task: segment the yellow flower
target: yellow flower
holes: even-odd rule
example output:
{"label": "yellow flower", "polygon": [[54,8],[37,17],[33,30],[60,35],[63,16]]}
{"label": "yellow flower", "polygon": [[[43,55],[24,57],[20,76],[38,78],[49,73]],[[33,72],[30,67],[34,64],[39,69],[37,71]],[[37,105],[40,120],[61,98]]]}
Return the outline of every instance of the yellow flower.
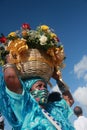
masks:
{"label": "yellow flower", "polygon": [[58,37],[57,36],[55,33],[51,33],[51,37],[54,38]]}
{"label": "yellow flower", "polygon": [[41,28],[41,30],[46,31],[50,28],[46,25],[42,25]]}
{"label": "yellow flower", "polygon": [[14,32],[10,32],[12,33],[8,34],[9,38],[10,36],[15,37],[16,35],[16,33]]}

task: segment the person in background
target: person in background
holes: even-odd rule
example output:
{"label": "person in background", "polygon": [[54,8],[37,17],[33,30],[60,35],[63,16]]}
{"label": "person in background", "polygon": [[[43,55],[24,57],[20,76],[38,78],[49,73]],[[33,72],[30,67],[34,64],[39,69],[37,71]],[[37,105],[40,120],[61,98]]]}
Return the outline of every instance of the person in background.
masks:
{"label": "person in background", "polygon": [[66,91],[62,93],[62,96],[66,101],[70,107],[74,104],[74,100],[69,90],[66,90]]}
{"label": "person in background", "polygon": [[51,92],[48,97],[48,102],[60,101],[62,98],[61,94],[59,93],[61,92]]}
{"label": "person in background", "polygon": [[87,119],[84,115],[83,117],[83,111],[81,107],[79,106],[75,106],[74,109],[74,113],[77,117],[77,118],[74,122],[74,126],[76,130],[87,130]]}

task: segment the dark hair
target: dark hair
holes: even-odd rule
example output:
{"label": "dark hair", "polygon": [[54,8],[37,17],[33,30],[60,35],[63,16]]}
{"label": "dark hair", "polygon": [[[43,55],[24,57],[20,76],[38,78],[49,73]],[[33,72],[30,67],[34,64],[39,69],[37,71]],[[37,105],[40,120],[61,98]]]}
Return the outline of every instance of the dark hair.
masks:
{"label": "dark hair", "polygon": [[3,130],[4,130],[4,121],[0,122],[0,129]]}
{"label": "dark hair", "polygon": [[48,102],[60,101],[62,98],[61,99],[61,94],[58,92],[53,92],[49,94],[48,98]]}
{"label": "dark hair", "polygon": [[0,114],[0,130],[4,130],[4,119],[1,113]]}
{"label": "dark hair", "polygon": [[81,107],[77,106],[74,108],[74,113],[78,118],[81,114],[82,115],[83,112]]}

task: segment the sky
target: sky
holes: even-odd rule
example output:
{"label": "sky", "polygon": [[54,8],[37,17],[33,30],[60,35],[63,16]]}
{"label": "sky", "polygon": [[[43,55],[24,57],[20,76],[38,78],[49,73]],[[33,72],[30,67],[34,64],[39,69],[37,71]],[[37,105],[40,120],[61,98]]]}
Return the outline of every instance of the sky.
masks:
{"label": "sky", "polygon": [[[0,33],[4,33],[4,35],[6,35],[13,31],[17,30],[21,27],[22,23],[29,23],[31,27],[31,28],[35,29],[36,27],[37,26],[41,24],[45,24],[49,26],[54,29],[55,32],[58,36],[64,47],[66,57],[65,62],[66,66],[62,71],[62,77],[64,81],[69,87],[72,94],[74,98],[75,102],[72,108],[76,105],[80,105],[83,109],[84,111],[84,115],[86,115],[87,117],[87,108],[86,110],[87,104],[87,77],[87,0],[37,0],[13,0],[15,1],[9,0],[1,0],[0,3]],[[7,121],[5,126],[9,128],[7,129],[10,130],[10,128],[7,124]],[[55,89],[55,91],[57,86],[53,83]]]}

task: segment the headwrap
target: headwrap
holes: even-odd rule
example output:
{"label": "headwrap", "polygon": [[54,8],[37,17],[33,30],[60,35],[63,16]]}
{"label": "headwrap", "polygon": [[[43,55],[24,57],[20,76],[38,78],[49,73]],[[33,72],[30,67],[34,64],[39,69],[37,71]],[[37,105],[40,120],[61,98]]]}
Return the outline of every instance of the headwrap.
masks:
{"label": "headwrap", "polygon": [[[48,93],[48,90],[45,88],[41,90],[34,90],[30,91],[31,95],[37,100],[40,105],[45,104],[43,103],[47,103],[49,91]],[[37,81],[41,81],[45,83],[46,87],[47,85],[47,84],[45,80],[43,78],[39,77],[33,77],[29,79],[30,80],[25,81],[25,85],[28,92]]]}
{"label": "headwrap", "polygon": [[38,81],[40,81],[44,82],[47,87],[47,84],[45,80],[43,78],[39,77],[33,77],[25,81],[25,85],[27,90],[30,90],[34,84]]}

